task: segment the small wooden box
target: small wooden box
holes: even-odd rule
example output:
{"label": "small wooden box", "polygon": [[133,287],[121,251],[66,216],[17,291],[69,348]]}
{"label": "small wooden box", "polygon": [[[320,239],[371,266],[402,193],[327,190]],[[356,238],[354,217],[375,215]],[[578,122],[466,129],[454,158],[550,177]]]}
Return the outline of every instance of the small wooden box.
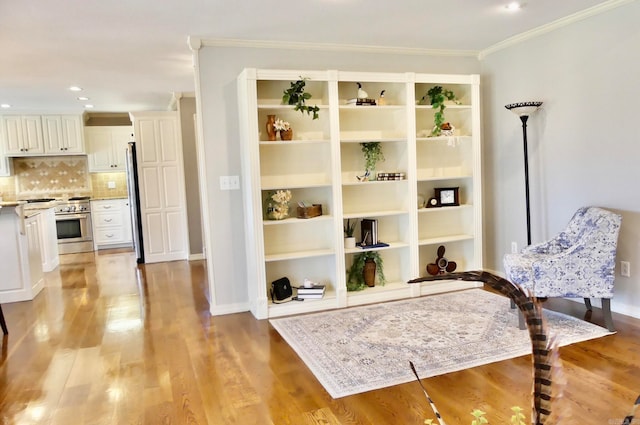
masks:
{"label": "small wooden box", "polygon": [[313,204],[308,207],[303,207],[297,206],[297,218],[306,219],[316,217],[322,215],[322,204]]}

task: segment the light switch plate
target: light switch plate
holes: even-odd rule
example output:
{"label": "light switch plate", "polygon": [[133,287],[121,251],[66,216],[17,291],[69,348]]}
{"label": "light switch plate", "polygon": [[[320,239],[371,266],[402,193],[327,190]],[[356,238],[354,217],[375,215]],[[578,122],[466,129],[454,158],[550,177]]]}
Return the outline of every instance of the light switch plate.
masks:
{"label": "light switch plate", "polygon": [[116,188],[116,184],[115,181],[110,181],[107,183],[107,187],[110,189],[114,189]]}

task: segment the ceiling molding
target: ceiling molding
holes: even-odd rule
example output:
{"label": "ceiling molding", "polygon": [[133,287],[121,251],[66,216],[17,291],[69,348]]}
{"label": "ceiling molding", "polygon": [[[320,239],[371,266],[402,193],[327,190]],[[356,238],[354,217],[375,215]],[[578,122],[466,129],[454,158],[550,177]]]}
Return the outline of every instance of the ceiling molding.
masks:
{"label": "ceiling molding", "polygon": [[636,0],[611,0],[557,20],[509,38],[495,44],[485,49],[481,50],[478,54],[478,59],[480,60],[493,53],[547,33],[585,19],[608,11]]}
{"label": "ceiling molding", "polygon": [[249,40],[235,39],[201,39],[201,45],[208,47],[226,47],[259,48],[328,51],[355,52],[392,54],[428,56],[459,56],[478,57],[479,53],[477,50],[455,50],[433,49],[402,47],[357,45],[343,44],[313,43],[280,41]]}

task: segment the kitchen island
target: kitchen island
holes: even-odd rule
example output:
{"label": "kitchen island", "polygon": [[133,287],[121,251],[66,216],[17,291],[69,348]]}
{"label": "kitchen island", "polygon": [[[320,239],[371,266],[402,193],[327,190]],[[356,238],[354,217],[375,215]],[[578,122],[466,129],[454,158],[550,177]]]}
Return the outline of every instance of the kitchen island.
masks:
{"label": "kitchen island", "polygon": [[1,202],[0,207],[0,264],[0,303],[5,303],[31,300],[44,288],[44,275],[42,265],[39,212],[35,212],[25,215],[24,202]]}

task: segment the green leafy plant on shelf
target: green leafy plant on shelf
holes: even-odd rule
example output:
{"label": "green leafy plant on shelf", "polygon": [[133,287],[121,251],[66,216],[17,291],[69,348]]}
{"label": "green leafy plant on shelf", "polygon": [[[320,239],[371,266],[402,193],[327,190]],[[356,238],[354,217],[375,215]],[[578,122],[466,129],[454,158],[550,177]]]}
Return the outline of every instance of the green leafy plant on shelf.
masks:
{"label": "green leafy plant on shelf", "polygon": [[382,146],[380,142],[360,142],[362,153],[364,154],[365,162],[365,169],[373,174],[373,172],[378,162],[384,161],[385,159],[382,149]]}
{"label": "green leafy plant on shelf", "polygon": [[356,226],[357,222],[355,219],[353,223],[348,218],[343,228],[344,230],[345,237],[354,237],[354,233]]}
{"label": "green leafy plant on shelf", "polygon": [[379,282],[382,286],[386,283],[386,279],[384,273],[382,256],[380,256],[379,252],[370,250],[359,253],[354,256],[352,265],[348,272],[347,285],[347,291],[357,291],[365,289],[367,287],[364,279],[364,272],[365,262],[368,260],[373,260],[376,265],[376,274]]}
{"label": "green leafy plant on shelf", "polygon": [[305,92],[306,78],[300,77],[300,79],[290,83],[290,88],[285,90],[282,99],[282,103],[289,105],[295,105],[294,110],[311,115],[312,113],[313,120],[318,119],[319,108],[317,105],[309,106],[305,103],[313,96],[309,93]]}
{"label": "green leafy plant on shelf", "polygon": [[430,103],[435,111],[434,118],[434,127],[431,133],[432,136],[439,136],[442,130],[442,126],[445,122],[444,111],[446,107],[445,103],[447,100],[459,103],[453,91],[445,89],[441,86],[435,86],[428,90],[427,94],[423,97],[420,103],[425,103],[425,99],[428,95]]}

